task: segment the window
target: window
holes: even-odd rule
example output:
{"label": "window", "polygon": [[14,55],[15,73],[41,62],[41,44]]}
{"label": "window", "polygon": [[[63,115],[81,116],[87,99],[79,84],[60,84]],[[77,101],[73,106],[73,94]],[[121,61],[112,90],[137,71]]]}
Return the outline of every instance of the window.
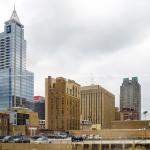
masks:
{"label": "window", "polygon": [[11,25],[8,25],[6,28],[6,33],[11,33]]}

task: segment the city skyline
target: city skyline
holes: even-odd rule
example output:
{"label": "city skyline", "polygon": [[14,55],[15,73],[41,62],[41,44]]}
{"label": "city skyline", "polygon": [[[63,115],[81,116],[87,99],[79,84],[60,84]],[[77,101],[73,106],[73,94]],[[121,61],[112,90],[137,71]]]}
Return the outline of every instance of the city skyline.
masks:
{"label": "city skyline", "polygon": [[150,31],[148,18],[150,13],[149,10],[150,2],[145,1],[143,2],[138,1],[134,2],[124,1],[120,2],[116,0],[112,2],[106,1],[111,3],[111,6],[103,2],[99,2],[81,1],[79,4],[79,1],[74,2],[72,1],[63,3],[63,2],[45,1],[45,3],[32,1],[15,1],[8,0],[0,2],[0,13],[4,15],[0,19],[0,32],[3,31],[3,24],[8,18],[13,8],[13,3],[15,2],[17,11],[20,18],[26,29],[25,36],[28,41],[28,58],[27,62],[30,70],[35,71],[35,95],[44,95],[44,79],[47,75],[58,76],[62,76],[73,79],[82,85],[91,85],[91,71],[93,74],[95,84],[99,84],[115,94],[117,107],[119,104],[119,87],[122,82],[122,79],[126,77],[138,76],[140,82],[142,87],[142,111],[148,110],[150,106],[149,99],[150,71],[147,69],[150,63],[149,59],[150,37]]}

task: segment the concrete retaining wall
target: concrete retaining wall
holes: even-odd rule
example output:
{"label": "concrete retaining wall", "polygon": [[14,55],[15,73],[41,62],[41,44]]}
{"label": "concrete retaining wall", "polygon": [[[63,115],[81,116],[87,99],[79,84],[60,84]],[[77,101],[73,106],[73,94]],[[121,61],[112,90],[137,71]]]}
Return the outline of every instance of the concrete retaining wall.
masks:
{"label": "concrete retaining wall", "polygon": [[108,139],[119,138],[121,139],[126,138],[150,138],[150,130],[130,130],[124,129],[126,130],[111,129],[113,130],[105,130],[95,131],[97,130],[90,131],[76,130],[72,130],[68,131],[71,133],[69,134],[76,135],[81,135],[81,136],[86,134],[87,135],[98,135],[103,138],[106,139],[104,138]]}
{"label": "concrete retaining wall", "polygon": [[[2,143],[4,144],[0,144],[0,150],[104,150],[102,149],[109,150],[128,150],[133,149],[132,145],[127,148],[127,149],[122,147],[121,145],[120,149],[118,146],[114,147],[115,146],[111,147],[111,145],[103,145],[102,148],[100,144],[16,144],[6,143]],[[145,150],[147,149],[140,146],[139,148],[133,148],[136,150],[136,149],[139,150]]]}

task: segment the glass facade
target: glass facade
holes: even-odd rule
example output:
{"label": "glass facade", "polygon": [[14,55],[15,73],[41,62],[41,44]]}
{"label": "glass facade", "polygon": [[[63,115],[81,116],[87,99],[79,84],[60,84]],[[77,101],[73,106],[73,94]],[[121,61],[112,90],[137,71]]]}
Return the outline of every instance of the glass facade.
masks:
{"label": "glass facade", "polygon": [[32,109],[33,109],[33,105],[34,85],[34,75],[33,73],[26,70],[26,42],[24,39],[24,27],[20,22],[15,10],[14,10],[12,15],[10,19],[6,22],[5,23],[4,32],[0,34],[0,111],[13,107],[26,107]]}

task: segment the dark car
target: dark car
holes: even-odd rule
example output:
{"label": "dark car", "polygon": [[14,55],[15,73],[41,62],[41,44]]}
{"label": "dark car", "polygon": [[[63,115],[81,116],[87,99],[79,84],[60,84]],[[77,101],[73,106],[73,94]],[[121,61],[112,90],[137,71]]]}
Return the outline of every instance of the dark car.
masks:
{"label": "dark car", "polygon": [[45,137],[47,137],[53,139],[57,138],[56,137],[56,135],[54,134],[50,134]]}
{"label": "dark car", "polygon": [[39,135],[35,136],[32,136],[31,138],[32,140],[36,140],[41,137],[43,136],[37,136]]}
{"label": "dark car", "polygon": [[0,143],[1,143],[3,139],[5,136],[0,136]]}
{"label": "dark car", "polygon": [[73,136],[71,139],[72,142],[78,142],[83,141],[83,138],[79,136]]}
{"label": "dark car", "polygon": [[16,136],[5,136],[2,140],[3,143],[13,143],[14,139],[18,137]]}

